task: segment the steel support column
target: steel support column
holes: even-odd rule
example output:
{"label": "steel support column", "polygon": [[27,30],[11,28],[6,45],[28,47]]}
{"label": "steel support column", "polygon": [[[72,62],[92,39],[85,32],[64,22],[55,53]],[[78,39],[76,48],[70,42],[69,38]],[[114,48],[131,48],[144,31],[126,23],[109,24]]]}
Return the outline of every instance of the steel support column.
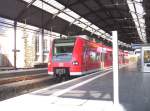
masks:
{"label": "steel support column", "polygon": [[44,46],[44,31],[43,24],[44,26],[43,22],[44,24],[43,19],[44,21],[43,12],[43,0],[41,0],[42,2],[42,7],[41,20],[42,27],[40,41],[41,42],[40,45],[41,43],[40,50],[40,57],[41,55],[40,62],[43,63],[44,61],[44,48],[43,50]]}
{"label": "steel support column", "polygon": [[17,57],[16,52],[16,35],[17,25],[17,21],[14,21],[14,51],[13,49],[14,53],[14,69],[16,69],[16,55]]}

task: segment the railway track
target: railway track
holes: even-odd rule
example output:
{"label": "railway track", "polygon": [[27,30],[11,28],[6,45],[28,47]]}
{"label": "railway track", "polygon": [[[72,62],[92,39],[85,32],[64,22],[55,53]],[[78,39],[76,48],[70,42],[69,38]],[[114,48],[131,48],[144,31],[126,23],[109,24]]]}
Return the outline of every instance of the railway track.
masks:
{"label": "railway track", "polygon": [[55,84],[59,82],[61,82],[57,80],[51,76],[50,76],[46,73],[41,73],[39,74],[35,74],[27,75],[29,74],[24,75],[20,75],[12,77],[13,76],[8,77],[4,77],[0,78],[0,101],[10,98],[23,94],[43,88],[50,85]]}
{"label": "railway track", "polygon": [[0,78],[0,85],[7,84],[11,83],[16,82],[22,81],[35,79],[49,76],[46,74],[35,74],[37,75],[33,74],[31,75],[19,75],[15,77],[10,77]]}
{"label": "railway track", "polygon": [[[10,98],[27,93],[43,88],[47,86],[48,86],[59,83],[63,81],[66,81],[66,79],[64,79],[65,76],[60,77],[62,78],[54,78],[54,77],[47,74],[47,69],[33,69],[29,70],[18,71],[6,72],[0,72],[0,101]],[[100,72],[104,72],[111,69],[110,67],[109,69],[107,69]],[[72,78],[67,78],[67,80],[69,79],[74,79],[74,77],[70,77]],[[91,74],[93,73],[88,73]]]}
{"label": "railway track", "polygon": [[[61,78],[57,79],[52,77],[54,76],[51,76],[44,72],[38,72],[34,73],[28,72],[30,73],[26,72],[21,73],[23,74],[0,74],[0,101],[10,98],[27,93],[43,88],[47,86],[48,86],[59,83],[63,81],[67,81],[66,80],[65,78]],[[69,78],[69,79],[73,79],[75,77],[73,77]],[[68,77],[67,79],[68,81]]]}

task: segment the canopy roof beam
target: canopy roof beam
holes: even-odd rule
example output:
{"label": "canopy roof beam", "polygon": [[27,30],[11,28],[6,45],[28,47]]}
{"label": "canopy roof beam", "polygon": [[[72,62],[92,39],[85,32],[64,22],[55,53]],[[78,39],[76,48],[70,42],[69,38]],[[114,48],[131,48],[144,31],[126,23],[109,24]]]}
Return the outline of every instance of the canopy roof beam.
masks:
{"label": "canopy roof beam", "polygon": [[16,18],[15,21],[19,21],[20,19],[28,10],[36,0],[32,0],[31,2],[27,3],[27,6],[21,10],[21,11]]}

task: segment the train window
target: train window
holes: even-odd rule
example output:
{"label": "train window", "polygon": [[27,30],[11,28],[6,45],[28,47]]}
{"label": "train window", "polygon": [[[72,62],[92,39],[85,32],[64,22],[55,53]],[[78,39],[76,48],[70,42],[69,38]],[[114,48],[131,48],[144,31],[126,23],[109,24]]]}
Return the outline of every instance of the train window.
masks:
{"label": "train window", "polygon": [[53,61],[57,61],[61,62],[65,61],[69,61],[73,58],[72,57],[73,46],[58,46],[60,47],[55,47],[55,52],[54,50],[55,53],[53,55]]}
{"label": "train window", "polygon": [[[69,41],[67,42],[67,41],[64,41],[64,43],[62,43],[62,42],[60,43],[60,41],[59,42],[58,41],[56,42],[56,41],[54,42],[54,52],[53,55],[57,55],[62,53],[72,53],[74,47],[74,42],[71,41],[71,42]],[[58,42],[58,43],[57,42]]]}
{"label": "train window", "polygon": [[99,61],[100,59],[100,53],[97,53],[96,56],[96,60]]}
{"label": "train window", "polygon": [[105,53],[101,53],[101,61],[105,61]]}
{"label": "train window", "polygon": [[56,47],[56,52],[55,53],[56,55],[62,53],[72,53],[73,49],[73,46],[58,46],[60,47]]}
{"label": "train window", "polygon": [[68,44],[67,41],[65,41],[65,43],[60,42],[62,43],[60,43],[54,42],[54,47],[53,51],[54,49],[53,54],[53,61],[62,61],[60,62],[65,61],[70,61],[72,57],[73,47],[74,49],[74,43],[69,41],[68,40]]}
{"label": "train window", "polygon": [[86,47],[84,47],[84,54],[83,59],[84,59],[83,61],[85,64],[87,59],[88,61],[88,48]]}
{"label": "train window", "polygon": [[91,50],[90,53],[90,59],[94,62],[96,59],[96,52]]}
{"label": "train window", "polygon": [[112,60],[112,53],[110,53],[110,60]]}

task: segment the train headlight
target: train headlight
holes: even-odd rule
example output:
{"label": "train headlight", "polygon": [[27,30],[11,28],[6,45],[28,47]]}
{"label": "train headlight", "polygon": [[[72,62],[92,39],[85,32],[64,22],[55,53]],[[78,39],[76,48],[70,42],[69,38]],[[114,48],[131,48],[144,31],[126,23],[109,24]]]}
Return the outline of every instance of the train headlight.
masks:
{"label": "train headlight", "polygon": [[52,65],[50,64],[52,63],[48,62],[48,66]]}
{"label": "train headlight", "polygon": [[79,65],[78,61],[73,61],[72,64],[75,65]]}

